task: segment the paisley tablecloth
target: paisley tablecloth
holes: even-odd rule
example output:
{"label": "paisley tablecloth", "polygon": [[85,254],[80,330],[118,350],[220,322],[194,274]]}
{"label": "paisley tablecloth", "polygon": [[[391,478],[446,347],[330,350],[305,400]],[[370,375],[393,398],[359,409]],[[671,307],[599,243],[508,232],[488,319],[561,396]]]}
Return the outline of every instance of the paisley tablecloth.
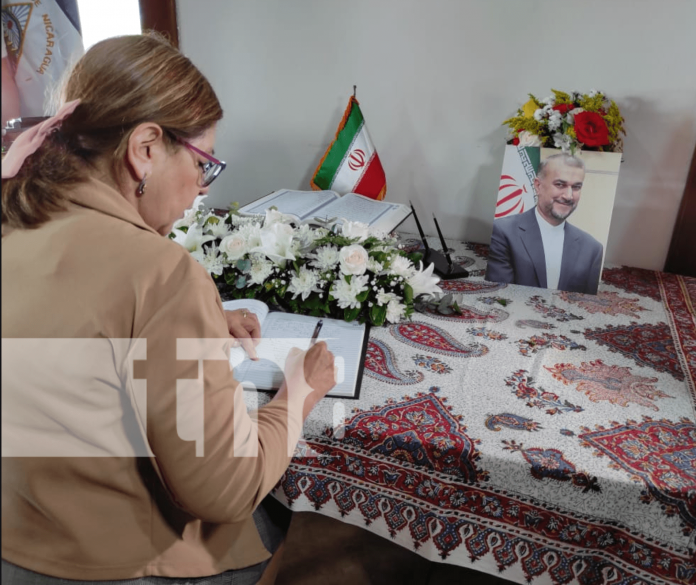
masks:
{"label": "paisley tablecloth", "polygon": [[[416,313],[410,322],[372,329],[359,401],[324,399],[305,424],[304,439],[274,495],[294,510],[318,512],[363,527],[433,560],[467,566],[521,583],[639,584],[696,583],[696,389],[696,279],[627,267],[605,267],[598,296],[491,283],[484,280],[487,246],[452,242],[455,260],[471,272],[470,278],[440,283],[444,289],[463,294],[462,315],[443,316],[436,312]],[[406,245],[417,249],[419,241],[406,238]]]}

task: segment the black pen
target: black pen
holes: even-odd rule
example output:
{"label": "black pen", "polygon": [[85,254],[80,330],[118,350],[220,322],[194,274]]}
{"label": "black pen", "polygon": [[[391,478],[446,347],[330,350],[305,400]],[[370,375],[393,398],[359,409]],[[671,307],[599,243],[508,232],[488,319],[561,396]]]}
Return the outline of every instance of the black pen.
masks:
{"label": "black pen", "polygon": [[323,320],[321,319],[320,319],[317,324],[313,333],[312,336],[310,343],[310,348],[316,343],[318,336],[322,328],[323,324]]}
{"label": "black pen", "polygon": [[443,252],[445,255],[448,262],[449,266],[452,266],[452,260],[450,256],[448,248],[434,213],[433,214],[433,219],[436,226],[441,243],[443,247]]}
{"label": "black pen", "polygon": [[426,252],[429,250],[429,246],[416,213],[411,200],[409,202],[420,236],[425,248]]}

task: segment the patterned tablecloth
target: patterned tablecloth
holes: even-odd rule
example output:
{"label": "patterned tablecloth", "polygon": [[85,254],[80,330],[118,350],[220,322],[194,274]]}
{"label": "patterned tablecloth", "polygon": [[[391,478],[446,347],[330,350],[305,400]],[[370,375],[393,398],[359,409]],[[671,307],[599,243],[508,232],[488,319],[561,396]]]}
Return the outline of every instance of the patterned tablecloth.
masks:
{"label": "patterned tablecloth", "polygon": [[[471,278],[440,283],[444,289],[464,293],[463,315],[416,313],[412,321],[372,330],[359,401],[324,399],[305,424],[305,441],[274,494],[294,510],[313,511],[359,525],[433,560],[471,567],[521,583],[696,583],[696,388],[696,279],[638,269],[606,266],[598,296],[484,282],[486,245],[453,243],[455,260],[471,271]],[[406,239],[407,246],[418,247],[418,240]]]}

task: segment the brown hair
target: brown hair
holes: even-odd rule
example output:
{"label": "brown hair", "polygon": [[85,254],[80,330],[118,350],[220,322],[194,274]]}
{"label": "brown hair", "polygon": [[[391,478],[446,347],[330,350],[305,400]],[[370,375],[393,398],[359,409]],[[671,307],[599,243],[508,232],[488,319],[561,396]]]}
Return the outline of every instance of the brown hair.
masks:
{"label": "brown hair", "polygon": [[109,38],[93,46],[78,62],[69,77],[63,95],[64,101],[82,100],[75,111],[67,118],[58,132],[52,133],[35,153],[27,158],[15,178],[2,180],[2,223],[11,227],[34,228],[48,221],[51,213],[65,208],[65,187],[87,180],[93,163],[100,159],[109,161],[113,179],[123,166],[129,138],[135,127],[144,122],[153,122],[162,126],[167,144],[176,149],[175,138],[191,139],[201,135],[222,117],[222,109],[210,84],[200,71],[183,55],[159,35],[150,34]]}

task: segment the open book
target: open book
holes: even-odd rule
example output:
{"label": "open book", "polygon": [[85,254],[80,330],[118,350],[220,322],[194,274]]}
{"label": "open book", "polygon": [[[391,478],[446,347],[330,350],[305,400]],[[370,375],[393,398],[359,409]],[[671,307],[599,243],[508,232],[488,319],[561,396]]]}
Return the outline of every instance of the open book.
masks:
{"label": "open book", "polygon": [[412,212],[408,205],[375,200],[355,193],[349,193],[343,196],[333,191],[300,191],[283,189],[274,192],[240,208],[239,213],[243,215],[251,215],[264,214],[267,208],[275,206],[280,212],[294,217],[298,223],[319,224],[335,218],[335,223],[341,223],[342,219],[365,223],[371,228],[388,233],[392,231],[406,219]]}
{"label": "open book", "polygon": [[[251,360],[242,347],[232,348],[229,361],[234,370],[235,378],[246,388],[255,388],[259,390],[274,390],[279,388],[283,382],[286,357],[292,347],[298,347],[303,350],[307,350],[319,318],[282,312],[271,312],[266,304],[260,301],[251,299],[244,299],[224,302],[223,306],[227,311],[245,308],[256,314],[261,325],[262,339],[256,349],[258,361]],[[334,354],[335,364],[338,368],[336,385],[327,395],[333,397],[358,398],[368,338],[367,325],[323,317],[323,325],[317,341],[326,341],[329,350]]]}

